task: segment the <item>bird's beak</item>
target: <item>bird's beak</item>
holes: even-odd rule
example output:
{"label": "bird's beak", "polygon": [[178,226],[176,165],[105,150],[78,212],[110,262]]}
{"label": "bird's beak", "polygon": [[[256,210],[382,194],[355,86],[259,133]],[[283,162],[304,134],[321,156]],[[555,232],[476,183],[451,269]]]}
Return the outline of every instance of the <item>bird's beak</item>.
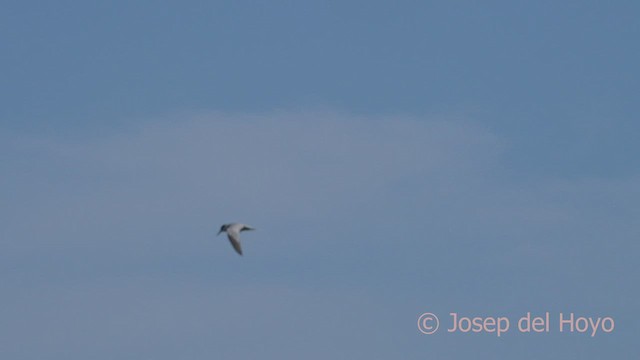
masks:
{"label": "bird's beak", "polygon": [[222,234],[222,230],[220,230],[217,234],[217,237],[221,232]]}

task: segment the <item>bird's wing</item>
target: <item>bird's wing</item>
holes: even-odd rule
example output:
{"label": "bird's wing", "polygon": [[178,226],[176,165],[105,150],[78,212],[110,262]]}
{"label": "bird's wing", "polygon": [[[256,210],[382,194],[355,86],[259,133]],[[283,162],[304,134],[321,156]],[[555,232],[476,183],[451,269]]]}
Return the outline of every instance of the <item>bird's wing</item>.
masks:
{"label": "bird's wing", "polygon": [[242,255],[242,250],[241,245],[239,239],[238,233],[234,231],[228,231],[227,233],[229,241],[233,247],[239,255]]}
{"label": "bird's wing", "polygon": [[250,230],[254,230],[256,229],[251,227],[247,225],[245,225],[243,224],[239,231],[241,232],[243,231]]}

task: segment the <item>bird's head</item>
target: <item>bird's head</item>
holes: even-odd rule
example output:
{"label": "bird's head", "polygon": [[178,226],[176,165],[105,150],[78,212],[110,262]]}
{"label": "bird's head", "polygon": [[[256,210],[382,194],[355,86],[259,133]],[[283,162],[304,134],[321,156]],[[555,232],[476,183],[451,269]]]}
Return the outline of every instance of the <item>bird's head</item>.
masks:
{"label": "bird's head", "polygon": [[219,235],[221,233],[226,231],[229,226],[228,224],[223,224],[225,225],[222,225],[217,235]]}

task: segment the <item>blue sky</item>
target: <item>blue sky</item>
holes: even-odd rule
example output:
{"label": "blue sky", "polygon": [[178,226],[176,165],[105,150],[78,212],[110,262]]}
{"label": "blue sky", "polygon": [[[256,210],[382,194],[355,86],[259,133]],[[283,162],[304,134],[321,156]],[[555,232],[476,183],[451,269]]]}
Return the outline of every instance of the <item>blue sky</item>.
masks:
{"label": "blue sky", "polygon": [[[484,353],[486,358],[563,359],[635,358],[640,354],[635,346],[640,216],[637,102],[639,91],[638,5],[633,2],[530,3],[496,2],[168,2],[9,2],[0,13],[1,64],[0,149],[0,319],[0,352],[13,359],[344,358],[464,359]],[[616,331],[591,338],[584,334],[449,334],[421,335],[415,326],[419,314],[430,311],[446,321],[448,313],[518,318],[527,312],[563,312],[615,318]],[[214,237],[221,223],[241,220],[259,229],[243,235],[244,257],[236,256],[224,236]]]}

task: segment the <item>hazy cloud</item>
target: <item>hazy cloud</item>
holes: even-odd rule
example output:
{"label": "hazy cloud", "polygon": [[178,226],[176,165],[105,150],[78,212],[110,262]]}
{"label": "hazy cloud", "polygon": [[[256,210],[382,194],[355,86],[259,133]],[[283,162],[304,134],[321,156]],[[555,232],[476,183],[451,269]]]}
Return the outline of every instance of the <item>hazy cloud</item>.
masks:
{"label": "hazy cloud", "polygon": [[[371,118],[331,113],[281,113],[256,115],[203,114],[185,119],[166,119],[134,127],[117,134],[87,139],[3,137],[2,184],[5,191],[0,209],[2,217],[1,266],[4,325],[0,332],[6,340],[4,351],[16,358],[34,358],[43,352],[30,349],[30,343],[60,359],[101,353],[106,358],[173,358],[180,355],[235,357],[254,357],[262,353],[288,357],[325,358],[333,355],[332,345],[354,358],[384,354],[420,358],[427,343],[415,337],[414,316],[427,306],[449,312],[451,306],[482,311],[527,311],[527,306],[598,308],[627,316],[637,290],[619,278],[639,275],[629,254],[638,254],[638,179],[513,179],[501,160],[510,149],[507,140],[468,122],[396,117]],[[237,257],[223,237],[214,237],[220,223],[238,220],[259,228],[245,238],[246,257]],[[609,300],[610,293],[630,295],[628,299]],[[445,354],[445,341],[436,347],[436,353]],[[458,353],[460,359],[473,353],[469,350]],[[404,350],[390,344],[410,344]],[[569,348],[558,345],[559,354]]]}

